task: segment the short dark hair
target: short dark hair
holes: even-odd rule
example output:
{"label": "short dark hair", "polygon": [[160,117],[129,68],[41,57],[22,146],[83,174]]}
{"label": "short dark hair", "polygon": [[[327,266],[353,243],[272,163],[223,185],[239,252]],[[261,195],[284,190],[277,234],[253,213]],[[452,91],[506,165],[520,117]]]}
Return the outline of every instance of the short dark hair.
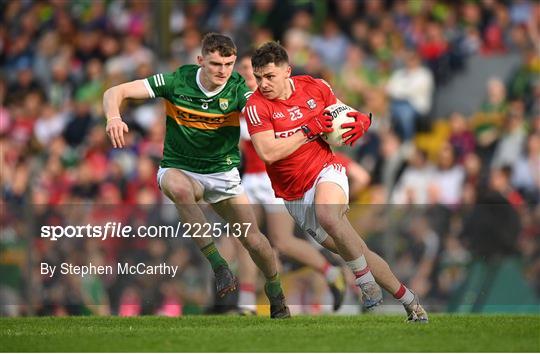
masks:
{"label": "short dark hair", "polygon": [[212,53],[216,51],[222,56],[227,57],[237,54],[237,50],[236,46],[231,38],[227,36],[221,34],[215,33],[209,33],[204,36],[202,43],[202,47],[201,51],[203,56]]}
{"label": "short dark hair", "polygon": [[251,59],[253,68],[260,68],[267,65],[271,63],[278,65],[285,63],[289,63],[288,55],[284,47],[278,43],[272,41],[264,44],[256,50]]}

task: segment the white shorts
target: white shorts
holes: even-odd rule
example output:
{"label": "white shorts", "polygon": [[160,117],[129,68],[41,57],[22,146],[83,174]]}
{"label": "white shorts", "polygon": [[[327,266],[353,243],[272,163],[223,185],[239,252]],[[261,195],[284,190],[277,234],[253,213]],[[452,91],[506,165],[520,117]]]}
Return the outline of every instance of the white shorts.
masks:
{"label": "white shorts", "polygon": [[[234,168],[230,171],[207,174],[202,174],[179,169],[179,170],[199,183],[203,189],[203,198],[207,203],[212,204],[240,195],[244,193],[244,189],[241,183],[241,180],[239,172],[237,168]],[[164,168],[160,167],[157,173],[157,182],[159,187],[161,188],[161,180],[169,168]]]}
{"label": "white shorts", "polygon": [[328,236],[326,232],[318,222],[315,207],[315,195],[317,185],[323,182],[331,182],[335,183],[341,187],[346,196],[348,202],[349,190],[348,179],[346,175],[346,169],[340,164],[335,163],[327,166],[320,172],[313,186],[306,192],[302,198],[291,201],[285,201],[285,205],[291,215],[303,231],[315,239],[318,243],[322,243]]}
{"label": "white shorts", "polygon": [[269,178],[266,172],[262,172],[258,173],[245,173],[242,178],[244,188],[251,204],[260,204],[266,212],[286,212],[283,199],[276,197]]}

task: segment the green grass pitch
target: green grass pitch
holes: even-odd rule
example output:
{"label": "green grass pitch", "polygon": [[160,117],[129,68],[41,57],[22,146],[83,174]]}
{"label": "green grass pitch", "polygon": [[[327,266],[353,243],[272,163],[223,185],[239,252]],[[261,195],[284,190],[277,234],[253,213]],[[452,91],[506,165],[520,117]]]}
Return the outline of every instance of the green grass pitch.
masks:
{"label": "green grass pitch", "polygon": [[288,320],[272,320],[260,317],[204,316],[189,316],[178,318],[147,317],[129,318],[103,317],[39,318],[0,318],[0,351],[32,351],[119,352],[123,351],[136,352],[228,352],[415,352],[540,352],[540,316],[498,315],[450,315],[436,314],[431,316],[429,324],[414,324],[404,323],[404,317],[372,315],[358,316],[298,316]]}

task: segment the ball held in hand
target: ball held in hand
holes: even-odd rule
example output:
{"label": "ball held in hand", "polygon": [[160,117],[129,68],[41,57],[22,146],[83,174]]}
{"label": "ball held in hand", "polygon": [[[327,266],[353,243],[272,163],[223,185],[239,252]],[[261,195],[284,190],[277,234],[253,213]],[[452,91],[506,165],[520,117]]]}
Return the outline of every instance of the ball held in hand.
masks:
{"label": "ball held in hand", "polygon": [[329,133],[324,133],[323,138],[325,142],[332,146],[341,146],[344,144],[342,136],[344,133],[351,129],[349,128],[343,129],[341,126],[342,124],[355,122],[354,117],[347,116],[347,113],[352,112],[356,110],[349,106],[342,103],[337,103],[324,108],[332,117],[333,131]]}

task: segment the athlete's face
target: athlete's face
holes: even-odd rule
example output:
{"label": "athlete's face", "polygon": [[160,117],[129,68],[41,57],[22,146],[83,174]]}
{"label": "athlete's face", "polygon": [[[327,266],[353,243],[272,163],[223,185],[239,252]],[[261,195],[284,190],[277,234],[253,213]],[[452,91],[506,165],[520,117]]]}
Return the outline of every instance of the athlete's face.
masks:
{"label": "athlete's face", "polygon": [[256,90],[257,86],[256,80],[253,74],[253,70],[251,62],[251,59],[248,57],[244,57],[238,61],[237,70],[240,75],[242,75],[245,80],[247,85],[251,90]]}
{"label": "athlete's face", "polygon": [[289,97],[292,90],[288,79],[289,79],[291,72],[291,67],[285,63],[276,66],[273,62],[262,67],[254,69],[254,75],[261,94],[266,98],[271,100],[276,99],[286,99]]}
{"label": "athlete's face", "polygon": [[202,56],[198,56],[198,63],[201,68],[201,80],[203,85],[207,89],[211,91],[220,86],[226,83],[232,74],[236,57],[235,55],[224,57],[219,54],[220,53],[216,51]]}

